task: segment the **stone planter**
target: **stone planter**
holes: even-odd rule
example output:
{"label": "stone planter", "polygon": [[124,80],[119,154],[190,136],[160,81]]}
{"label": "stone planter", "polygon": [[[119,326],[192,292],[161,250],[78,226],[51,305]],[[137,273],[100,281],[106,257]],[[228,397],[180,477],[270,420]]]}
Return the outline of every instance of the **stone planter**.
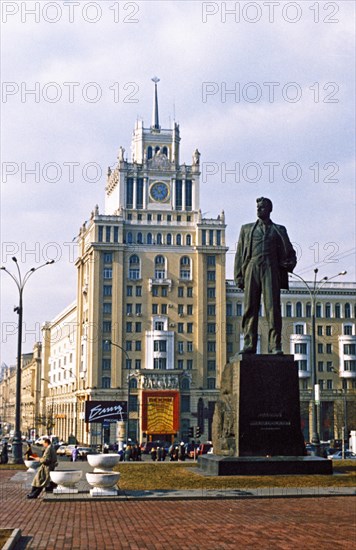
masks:
{"label": "stone planter", "polygon": [[25,458],[24,463],[27,468],[28,468],[27,473],[37,474],[36,473],[36,472],[41,463],[37,460],[26,460]]}
{"label": "stone planter", "polygon": [[94,468],[94,472],[112,473],[112,469],[115,465],[119,463],[121,457],[117,454],[92,454],[94,455],[87,454],[88,463]]}
{"label": "stone planter", "polygon": [[120,477],[120,473],[116,472],[93,472],[89,473],[86,473],[86,477],[89,484],[93,487],[90,491],[91,496],[114,496],[118,495],[118,490],[116,485]]}
{"label": "stone planter", "polygon": [[58,470],[49,473],[52,481],[58,485],[53,491],[54,494],[78,494],[78,489],[76,485],[82,477],[82,470]]}

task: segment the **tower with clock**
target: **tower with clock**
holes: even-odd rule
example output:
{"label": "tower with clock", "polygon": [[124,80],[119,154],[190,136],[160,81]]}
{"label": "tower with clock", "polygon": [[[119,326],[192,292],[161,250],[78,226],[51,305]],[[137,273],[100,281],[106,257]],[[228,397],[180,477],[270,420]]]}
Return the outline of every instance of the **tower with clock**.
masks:
{"label": "tower with clock", "polygon": [[180,130],[177,122],[169,129],[160,127],[157,85],[160,79],[154,78],[153,113],[151,127],[145,127],[142,121],[137,121],[133,132],[130,155],[120,146],[116,164],[108,169],[104,213],[94,210],[88,225],[82,227],[79,240],[77,317],[78,321],[78,363],[85,372],[92,399],[121,400],[129,402],[130,413],[127,427],[129,436],[140,441],[144,439],[173,441],[177,436],[185,440],[190,427],[198,421],[201,433],[210,439],[213,406],[218,394],[221,369],[226,361],[225,339],[220,337],[219,331],[226,321],[225,246],[225,219],[223,211],[217,218],[204,219],[199,206],[200,152],[195,148],[190,165],[180,161]]}
{"label": "tower with clock", "polygon": [[167,212],[172,211],[199,211],[199,203],[200,154],[198,150],[194,151],[191,165],[180,164],[180,132],[179,125],[174,122],[172,129],[162,129],[159,122],[157,86],[159,79],[155,77],[154,101],[152,123],[149,128],[144,128],[143,121],[138,120],[134,129],[131,148],[131,159],[125,158],[125,149],[120,146],[117,165],[113,170],[109,167],[106,191],[106,213],[111,214],[121,212],[148,210]]}

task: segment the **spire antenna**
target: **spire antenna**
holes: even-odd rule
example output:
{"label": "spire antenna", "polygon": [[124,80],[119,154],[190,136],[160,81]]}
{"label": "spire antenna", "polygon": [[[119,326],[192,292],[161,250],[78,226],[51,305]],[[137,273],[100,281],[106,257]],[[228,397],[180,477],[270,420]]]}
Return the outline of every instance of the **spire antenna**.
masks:
{"label": "spire antenna", "polygon": [[157,83],[161,80],[156,76],[151,79],[154,83],[155,85],[155,89],[153,105],[153,109],[152,124],[151,128],[156,130],[160,130],[159,121],[158,100]]}

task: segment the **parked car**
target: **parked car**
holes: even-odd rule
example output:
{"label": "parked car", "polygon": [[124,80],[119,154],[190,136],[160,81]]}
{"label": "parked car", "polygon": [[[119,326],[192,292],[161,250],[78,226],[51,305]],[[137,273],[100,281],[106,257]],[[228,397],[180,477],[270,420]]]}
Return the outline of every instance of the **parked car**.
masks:
{"label": "parked car", "polygon": [[69,456],[70,457],[72,456],[72,452],[75,447],[75,445],[73,444],[69,445],[68,444],[65,448],[65,456]]}
{"label": "parked car", "polygon": [[[342,450],[340,450],[333,454],[329,454],[327,458],[330,459],[335,460],[339,460],[343,458],[342,455]],[[350,451],[346,450],[345,453],[345,459],[350,460],[356,459],[356,454]]]}
{"label": "parked car", "polygon": [[78,447],[78,455],[80,459],[87,459],[88,454],[98,454],[97,451],[89,447]]}
{"label": "parked car", "polygon": [[61,445],[57,450],[57,452],[56,450],[57,455],[61,456],[65,456],[66,454],[66,447],[65,445]]}
{"label": "parked car", "polygon": [[[186,456],[189,458],[194,458],[194,453],[196,457],[198,453],[199,444],[193,443],[187,443],[185,444]],[[195,454],[194,452],[195,450]]]}
{"label": "parked car", "polygon": [[202,443],[199,445],[198,452],[197,454],[200,455],[207,454],[209,451],[213,446],[212,442],[204,442],[206,443]]}

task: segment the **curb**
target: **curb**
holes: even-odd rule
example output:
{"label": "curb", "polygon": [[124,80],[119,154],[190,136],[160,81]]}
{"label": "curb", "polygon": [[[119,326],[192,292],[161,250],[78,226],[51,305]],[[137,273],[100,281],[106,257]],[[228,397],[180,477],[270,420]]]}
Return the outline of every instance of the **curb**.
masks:
{"label": "curb", "polygon": [[21,530],[16,528],[14,529],[13,529],[12,533],[9,538],[5,544],[2,548],[2,550],[10,550],[14,549],[17,543],[21,536]]}
{"label": "curb", "polygon": [[57,498],[45,496],[42,500],[48,503],[77,502],[102,502],[106,501],[115,502],[122,502],[147,501],[153,502],[156,501],[177,501],[182,500],[186,501],[209,500],[227,500],[280,499],[321,498],[355,497],[355,493],[333,493],[320,494],[306,493],[304,494],[277,494],[255,495],[251,494],[241,495],[222,494],[218,495],[178,495],[180,496],[166,495],[153,496],[125,495],[126,494],[110,497],[106,497],[76,496],[75,498],[63,495]]}

